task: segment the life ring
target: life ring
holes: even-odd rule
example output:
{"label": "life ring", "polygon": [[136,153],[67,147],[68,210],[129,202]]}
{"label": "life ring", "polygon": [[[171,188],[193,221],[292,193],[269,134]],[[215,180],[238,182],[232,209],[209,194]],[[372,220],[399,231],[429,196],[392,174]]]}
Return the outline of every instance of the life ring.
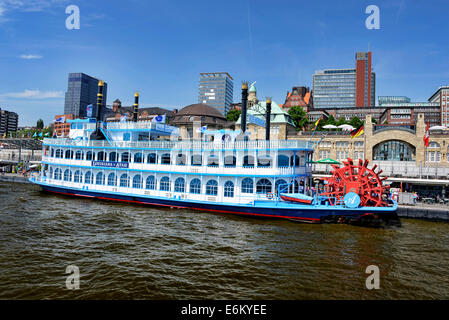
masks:
{"label": "life ring", "polygon": [[273,193],[269,192],[268,194],[267,192],[267,198],[269,199],[273,199]]}

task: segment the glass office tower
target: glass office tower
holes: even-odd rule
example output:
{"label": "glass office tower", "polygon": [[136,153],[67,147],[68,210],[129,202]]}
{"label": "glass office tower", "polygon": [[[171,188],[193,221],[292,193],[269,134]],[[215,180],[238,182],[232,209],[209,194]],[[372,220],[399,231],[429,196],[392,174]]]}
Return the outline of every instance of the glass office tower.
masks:
{"label": "glass office tower", "polygon": [[[96,112],[96,108],[99,79],[94,78],[84,73],[70,73],[68,79],[68,87],[65,97],[64,114],[74,114],[76,118],[81,117],[86,117],[86,107],[91,104],[94,106],[92,116],[95,116]],[[103,119],[107,97],[107,84],[105,81],[103,92],[103,106],[100,114]]]}
{"label": "glass office tower", "polygon": [[213,107],[225,116],[230,109],[230,106],[233,101],[233,78],[226,72],[219,72],[217,73],[200,73],[199,90],[199,94],[198,103],[206,104]]}

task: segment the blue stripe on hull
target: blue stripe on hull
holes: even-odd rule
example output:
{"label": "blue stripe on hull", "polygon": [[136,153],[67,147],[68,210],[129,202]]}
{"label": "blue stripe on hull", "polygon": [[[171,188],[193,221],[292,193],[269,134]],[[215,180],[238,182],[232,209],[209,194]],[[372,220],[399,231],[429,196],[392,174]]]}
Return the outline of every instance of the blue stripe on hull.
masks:
{"label": "blue stripe on hull", "polygon": [[314,206],[307,207],[287,208],[279,207],[275,208],[265,207],[219,204],[215,203],[191,202],[184,200],[155,198],[99,192],[83,190],[77,190],[46,185],[41,185],[44,191],[74,196],[96,198],[100,199],[135,203],[151,205],[184,208],[222,213],[239,214],[262,217],[292,219],[306,222],[319,223],[322,218],[328,216],[346,216],[357,217],[369,213],[395,215],[395,211],[391,210],[384,212],[379,212],[379,208],[371,210],[368,208],[362,211],[349,209],[341,210],[334,210],[331,208],[322,209]]}

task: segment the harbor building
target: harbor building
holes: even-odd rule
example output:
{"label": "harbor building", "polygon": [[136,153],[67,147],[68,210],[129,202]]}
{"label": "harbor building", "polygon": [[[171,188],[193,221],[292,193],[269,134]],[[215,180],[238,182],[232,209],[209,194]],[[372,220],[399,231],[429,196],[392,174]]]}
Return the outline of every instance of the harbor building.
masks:
{"label": "harbor building", "polygon": [[313,108],[313,99],[312,92],[309,87],[299,86],[301,87],[293,87],[291,92],[288,90],[284,104],[280,106],[287,111],[292,107],[299,106],[303,108],[307,112]]}
{"label": "harbor building", "polygon": [[75,115],[73,114],[67,114],[65,115],[56,115],[54,118],[54,135],[58,136],[59,137],[68,137],[70,131],[71,125],[67,120],[71,120],[75,119]]}
{"label": "harbor building", "polygon": [[[133,106],[122,106],[121,102],[118,98],[113,102],[112,109],[107,108],[105,112],[104,120],[107,122],[123,120],[124,116],[127,119],[132,119],[133,113]],[[146,108],[138,108],[138,117],[137,121],[150,121],[157,116],[161,115],[165,115],[168,123],[173,120],[174,116],[177,112],[177,109],[169,110],[164,108],[156,107],[150,107]]]}
{"label": "harbor building", "polygon": [[449,126],[449,86],[442,86],[428,99],[429,103],[435,103],[439,105],[440,106],[441,118],[441,125],[446,127]]}
{"label": "harbor building", "polygon": [[355,108],[367,108],[375,106],[376,75],[372,70],[372,52],[356,52],[356,67],[353,69],[330,69],[318,71],[313,75],[313,104],[315,109]]}
{"label": "harbor building", "polygon": [[17,113],[5,110],[4,110],[0,108],[0,137],[4,137],[8,136],[11,132],[16,132],[18,128],[18,119],[19,117]]}
{"label": "harbor building", "polygon": [[206,104],[216,109],[217,111],[226,116],[227,112],[231,109],[231,105],[233,102],[233,78],[226,72],[216,72],[212,73],[200,73],[198,104]]}
{"label": "harbor building", "polygon": [[[93,104],[92,115],[95,115],[97,106],[96,104],[97,100],[98,84],[100,80],[83,73],[69,73],[68,80],[68,88],[65,97],[64,114],[73,114],[75,118],[88,117],[86,107]],[[103,119],[105,112],[107,97],[107,83],[104,81],[103,101],[102,108],[100,115]]]}

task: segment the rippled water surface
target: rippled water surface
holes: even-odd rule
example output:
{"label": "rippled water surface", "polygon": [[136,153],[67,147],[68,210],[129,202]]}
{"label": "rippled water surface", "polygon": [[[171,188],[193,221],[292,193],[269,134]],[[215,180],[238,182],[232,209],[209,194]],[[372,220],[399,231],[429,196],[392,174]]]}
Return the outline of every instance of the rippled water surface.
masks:
{"label": "rippled water surface", "polygon": [[[284,221],[255,219],[193,211],[129,205],[66,197],[42,193],[37,186],[0,182],[0,298],[9,299],[361,299],[449,298],[449,224],[404,220],[402,228],[372,229],[341,225],[310,225]],[[378,265],[381,273],[380,289],[368,291],[365,287],[365,270],[368,265]],[[78,265],[81,274],[79,290],[71,291],[65,287],[67,265]]]}

